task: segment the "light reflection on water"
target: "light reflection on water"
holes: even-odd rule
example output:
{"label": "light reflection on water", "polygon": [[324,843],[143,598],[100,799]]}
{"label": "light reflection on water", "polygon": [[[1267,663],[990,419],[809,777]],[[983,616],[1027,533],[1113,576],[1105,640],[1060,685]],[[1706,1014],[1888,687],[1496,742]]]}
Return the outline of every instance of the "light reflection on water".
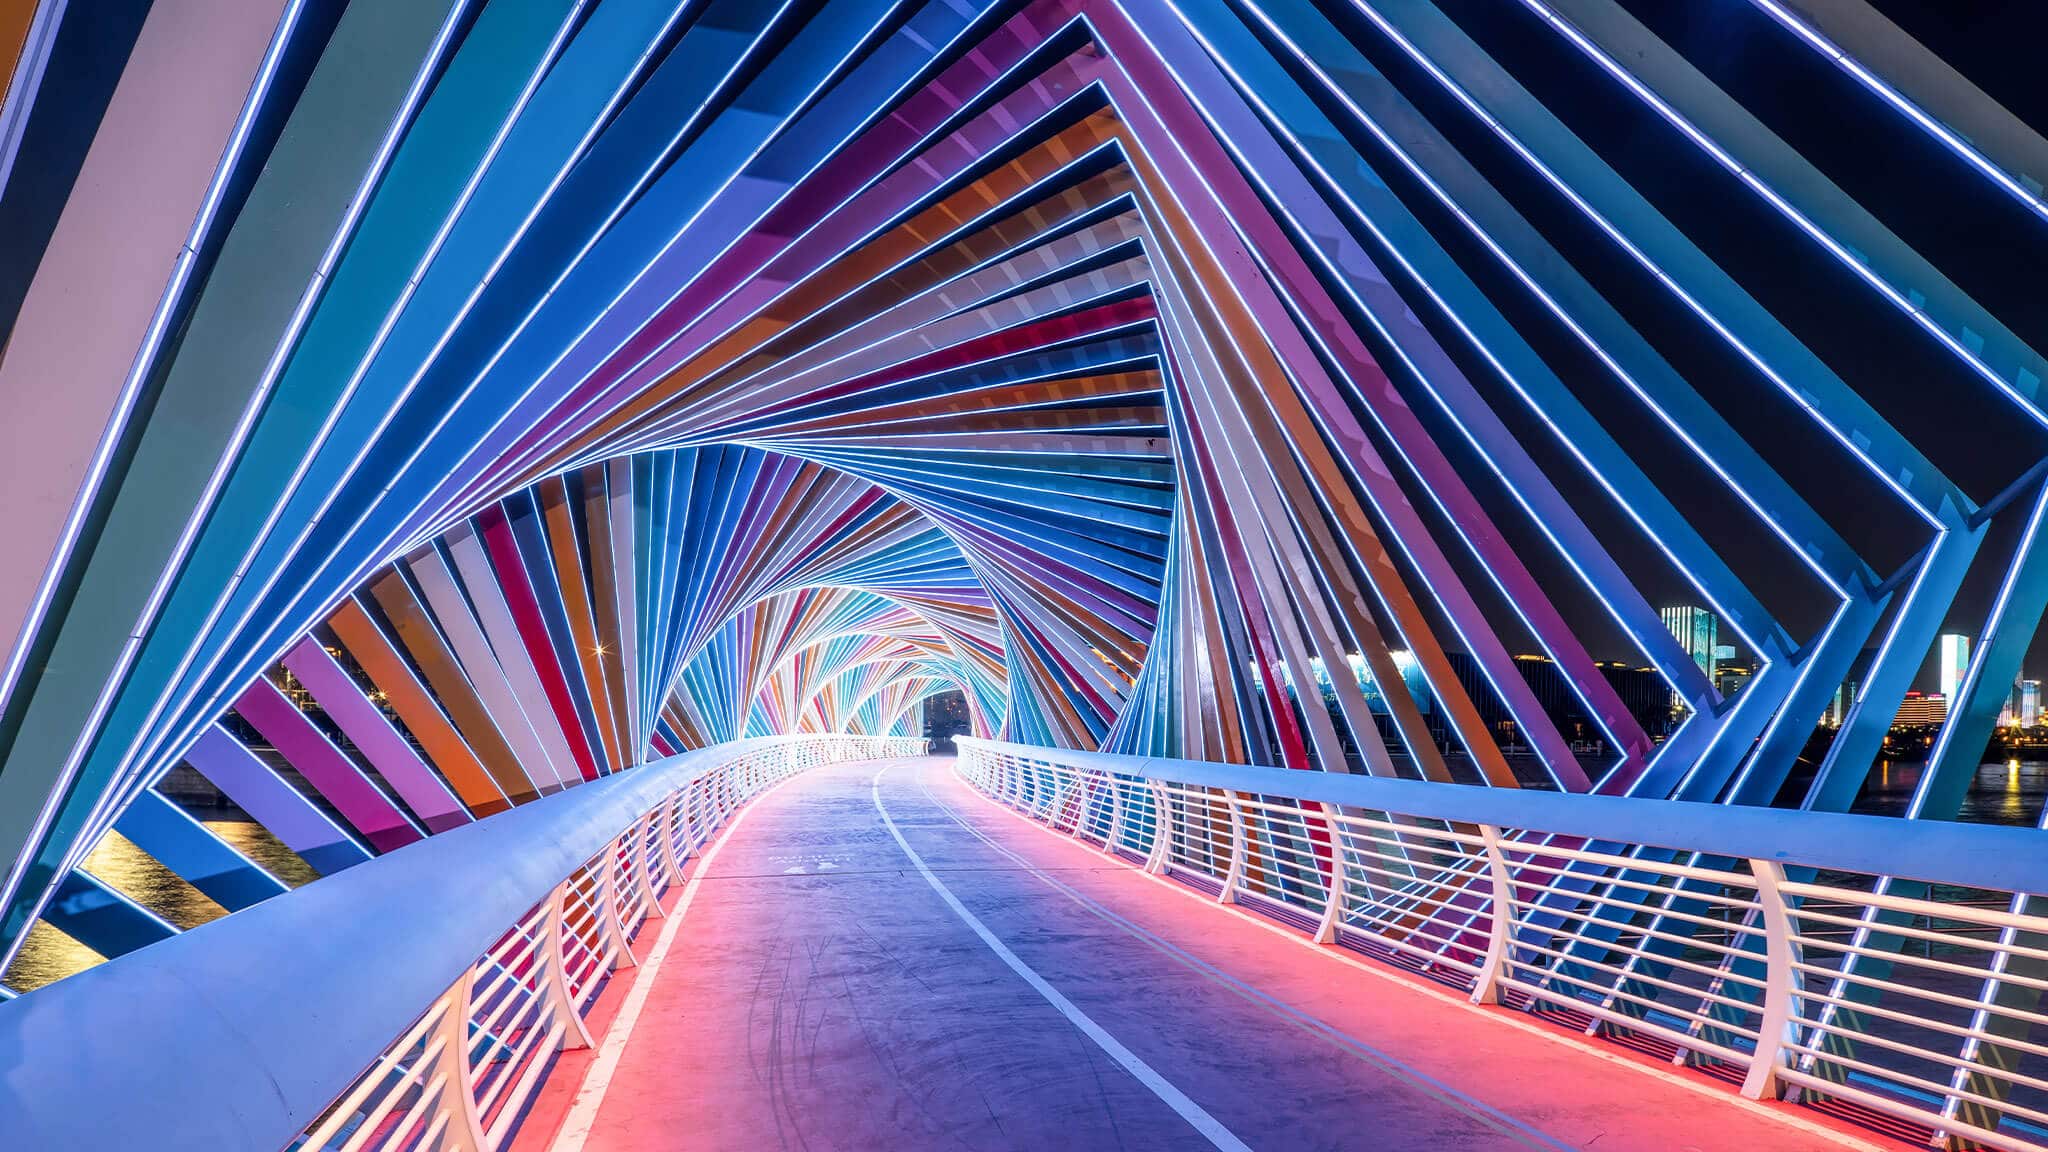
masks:
{"label": "light reflection on water", "polygon": [[[85,869],[106,884],[183,930],[192,928],[225,914],[222,907],[116,833],[110,833],[86,860]],[[94,950],[40,921],[33,924],[20,952],[4,976],[5,984],[23,993],[87,968],[103,959]],[[315,878],[318,874],[262,827],[250,820],[204,820],[205,827],[288,885],[294,888]]]}
{"label": "light reflection on water", "polygon": [[[1957,815],[1962,822],[2035,827],[2041,816],[2044,798],[2048,798],[2048,761],[2010,760],[1981,764]],[[1872,769],[1851,811],[1862,814],[1905,816],[1927,766],[1923,761],[1879,761]]]}

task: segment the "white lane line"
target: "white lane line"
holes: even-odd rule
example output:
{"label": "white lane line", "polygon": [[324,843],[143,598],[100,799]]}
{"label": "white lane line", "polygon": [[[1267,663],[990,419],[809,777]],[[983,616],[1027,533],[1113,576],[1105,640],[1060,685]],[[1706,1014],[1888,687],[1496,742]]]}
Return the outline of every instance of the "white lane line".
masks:
{"label": "white lane line", "polygon": [[1527,1147],[1548,1148],[1555,1152],[1572,1152],[1572,1147],[1547,1133],[1481,1101],[1356,1038],[1317,1017],[1243,981],[1103,905],[989,836],[931,791],[928,771],[918,776],[925,798],[967,833],[1088,912],[1191,971],[1294,1028],[1326,1041],[1392,1078],[1396,1078]]}
{"label": "white lane line", "polygon": [[1214,1147],[1232,1152],[1251,1152],[1249,1146],[1085,1014],[1021,960],[960,902],[907,842],[884,805],[879,792],[879,781],[888,770],[885,766],[871,781],[871,794],[877,810],[893,838],[926,881],[959,918],[1012,970],[1095,1044],[1200,1133]]}
{"label": "white lane line", "polygon": [[642,960],[616,1018],[590,1067],[550,1148],[550,1152],[582,1152],[624,1052],[665,959],[688,910],[718,854],[759,802],[794,780],[801,778],[801,774],[790,776],[749,800],[701,857],[674,908],[670,910],[653,950]]}
{"label": "white lane line", "polygon": [[[1399,975],[1376,962],[1331,946],[1319,944],[1310,936],[1239,906],[1217,904],[1212,896],[1165,876],[1151,874],[1115,854],[1100,853],[1125,873],[1193,902],[1209,913],[1221,913],[1407,993],[1426,997],[1491,1025],[1514,1029],[1540,1040],[1662,1082],[1719,1104],[1731,1105],[1747,1113],[1858,1152],[1888,1152],[1890,1147],[1803,1117],[1783,1107],[1747,1099],[1706,1080],[1673,1073],[1630,1056],[1608,1051],[1576,1039],[1576,1033],[1521,1018],[1521,1014],[1473,1004],[1463,993],[1454,994]],[[955,769],[955,775],[967,792],[990,810],[1060,843],[1077,844],[1075,839],[981,792]]]}

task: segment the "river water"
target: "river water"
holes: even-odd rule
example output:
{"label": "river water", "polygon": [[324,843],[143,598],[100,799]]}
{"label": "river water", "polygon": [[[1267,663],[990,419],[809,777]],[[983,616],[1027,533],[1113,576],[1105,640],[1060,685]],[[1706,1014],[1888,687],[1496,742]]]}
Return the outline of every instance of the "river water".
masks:
{"label": "river water", "polygon": [[[93,875],[181,929],[195,927],[225,914],[220,906],[116,833],[110,833],[87,859],[86,867]],[[5,976],[5,983],[16,991],[25,992],[96,964],[102,957],[78,941],[38,921]],[[209,830],[294,888],[315,878],[318,874],[260,825],[245,819],[216,819],[202,821]]]}
{"label": "river water", "polygon": [[[1957,816],[1964,822],[2037,827],[2045,800],[2048,796],[2048,762],[2014,760],[1982,764]],[[1881,761],[1873,767],[1852,812],[1900,817],[1908,813],[1913,795],[1925,771],[1926,763]]]}

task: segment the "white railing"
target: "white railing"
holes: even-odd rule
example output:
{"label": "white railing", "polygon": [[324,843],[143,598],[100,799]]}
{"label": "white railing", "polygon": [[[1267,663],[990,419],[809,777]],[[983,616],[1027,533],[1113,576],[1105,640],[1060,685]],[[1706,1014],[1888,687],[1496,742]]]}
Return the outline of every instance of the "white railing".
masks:
{"label": "white railing", "polygon": [[924,739],[811,736],[747,740],[692,752],[571,789],[412,845],[0,1006],[0,1060],[13,1071],[0,1079],[0,1148],[446,1150],[485,1152],[505,1147],[559,1051],[591,1046],[588,1016],[609,975],[634,964],[633,939],[690,860],[751,797],[801,771],[831,762],[922,754]]}
{"label": "white railing", "polygon": [[2048,1035],[2040,1002],[2048,972],[2048,838],[2035,830],[1444,785],[1311,772],[1081,753],[959,738],[959,772],[986,795],[1099,849],[1293,925],[1315,942],[1350,948],[1468,991],[1473,1001],[1524,1012],[1707,1071],[1752,1097],[1791,1097],[1854,1114],[1904,1120],[1931,1144],[2020,1150],[2048,1147]]}
{"label": "white railing", "polygon": [[828,763],[923,754],[925,740],[834,735],[792,739],[745,749],[681,783],[564,879],[461,974],[424,1014],[292,1148],[361,1152],[390,1149],[440,1149],[449,1152],[487,1152],[504,1146],[558,1051],[588,1048],[593,1042],[584,1020],[609,974],[637,963],[630,943],[646,918],[660,915],[662,893],[680,881],[683,867],[750,798],[796,773]]}

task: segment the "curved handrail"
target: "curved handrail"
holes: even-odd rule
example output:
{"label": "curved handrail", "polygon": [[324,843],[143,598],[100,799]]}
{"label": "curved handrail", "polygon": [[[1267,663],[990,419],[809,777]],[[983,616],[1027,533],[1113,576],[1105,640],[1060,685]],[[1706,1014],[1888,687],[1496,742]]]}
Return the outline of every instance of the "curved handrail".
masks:
{"label": "curved handrail", "polygon": [[[1842,871],[2014,892],[2048,892],[2048,834],[2036,829],[1689,802],[1494,788],[1247,765],[1117,755],[1005,743],[962,736],[955,743],[1013,756],[1047,760],[1098,772],[1458,822],[1538,830],[1549,833]],[[1902,837],[1910,839],[1911,853],[1901,853]]]}
{"label": "curved handrail", "polygon": [[508,931],[579,869],[692,784],[756,753],[801,743],[818,737],[771,737],[699,749],[561,792],[412,844],[147,948],[120,957],[0,1006],[0,1148],[279,1149],[291,1144]]}
{"label": "curved handrail", "polygon": [[959,772],[974,788],[1058,832],[1228,904],[1247,904],[1317,945],[1342,945],[1468,992],[1473,1003],[1533,1012],[1578,1034],[1616,1033],[1684,1064],[1715,1065],[1749,1098],[1800,1093],[1839,1100],[1930,1128],[1938,1139],[2018,1152],[2048,1148],[2048,1079],[2022,1063],[2048,1050],[2029,1036],[2048,1034],[2048,943],[2048,837],[2038,830],[1480,787],[1093,753],[961,738]]}

